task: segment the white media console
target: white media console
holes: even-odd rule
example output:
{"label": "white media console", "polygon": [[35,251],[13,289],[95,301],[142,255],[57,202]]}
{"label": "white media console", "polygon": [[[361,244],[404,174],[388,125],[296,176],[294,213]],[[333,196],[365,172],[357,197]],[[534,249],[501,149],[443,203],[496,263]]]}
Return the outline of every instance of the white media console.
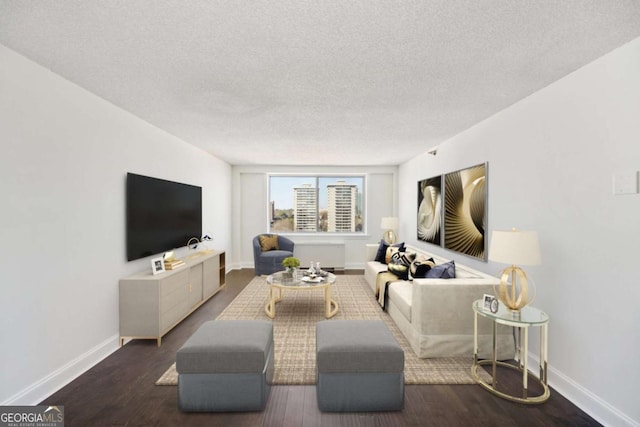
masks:
{"label": "white media console", "polygon": [[119,280],[120,345],[122,346],[125,339],[155,339],[160,347],[162,337],[196,309],[203,304],[225,285],[225,252],[213,250],[194,254],[184,259],[186,265],[155,275],[149,270]]}

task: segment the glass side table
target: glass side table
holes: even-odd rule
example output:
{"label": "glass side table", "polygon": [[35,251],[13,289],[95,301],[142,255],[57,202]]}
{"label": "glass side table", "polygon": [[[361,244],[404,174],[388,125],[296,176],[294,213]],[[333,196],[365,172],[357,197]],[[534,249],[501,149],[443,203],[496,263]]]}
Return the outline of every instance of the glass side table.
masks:
{"label": "glass side table", "polygon": [[[472,303],[474,314],[474,360],[471,370],[471,374],[478,384],[490,392],[500,397],[511,401],[530,404],[541,403],[547,400],[550,395],[547,380],[548,334],[549,317],[545,312],[527,305],[518,312],[512,312],[501,303],[497,312],[493,313],[483,308],[483,300],[477,300]],[[530,327],[540,327],[540,366],[539,376],[531,375],[533,379],[540,383],[543,389],[542,395],[534,396],[528,396],[528,381],[529,373],[527,367],[528,345],[528,333]],[[513,365],[505,362],[497,361],[497,329],[499,324],[516,327],[519,335],[516,358],[517,364]],[[478,360],[478,315],[490,319],[493,323],[493,360]],[[511,395],[497,389],[497,365],[522,372],[522,397]],[[478,367],[492,364],[491,385],[478,375]]]}

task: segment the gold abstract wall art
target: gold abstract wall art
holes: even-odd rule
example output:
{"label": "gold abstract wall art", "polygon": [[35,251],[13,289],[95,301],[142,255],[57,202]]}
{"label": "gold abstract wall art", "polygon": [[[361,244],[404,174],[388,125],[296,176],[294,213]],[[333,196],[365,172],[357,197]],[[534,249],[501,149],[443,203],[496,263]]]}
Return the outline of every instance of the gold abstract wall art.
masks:
{"label": "gold abstract wall art", "polygon": [[485,233],[487,216],[487,163],[444,174],[444,196],[445,200],[444,219],[444,248],[455,251],[486,261]]}
{"label": "gold abstract wall art", "polygon": [[417,230],[417,239],[423,241],[441,246],[443,201],[442,196],[442,176],[437,176],[419,181],[417,191],[418,191]]}

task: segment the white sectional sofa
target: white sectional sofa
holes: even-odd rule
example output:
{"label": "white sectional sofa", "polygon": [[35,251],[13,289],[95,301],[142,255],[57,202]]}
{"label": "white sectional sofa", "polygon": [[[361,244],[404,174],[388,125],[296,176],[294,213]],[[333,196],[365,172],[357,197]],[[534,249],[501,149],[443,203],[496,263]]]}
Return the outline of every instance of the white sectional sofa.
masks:
{"label": "white sectional sofa", "polygon": [[[419,358],[463,356],[473,357],[473,342],[474,320],[472,302],[482,298],[484,294],[494,294],[493,284],[498,284],[500,279],[456,263],[456,278],[445,279],[424,278],[420,279],[392,281],[388,286],[388,298],[385,308],[409,342]],[[375,260],[379,244],[366,244],[365,279],[371,287],[372,292],[376,292],[376,280],[378,273],[387,271],[387,265]],[[501,326],[498,329],[498,359],[513,359],[515,353],[514,338],[512,328]],[[479,329],[479,357],[490,359],[492,346],[492,322],[481,317],[478,319]],[[412,246],[407,246],[406,250],[435,260],[436,265],[449,261]]]}

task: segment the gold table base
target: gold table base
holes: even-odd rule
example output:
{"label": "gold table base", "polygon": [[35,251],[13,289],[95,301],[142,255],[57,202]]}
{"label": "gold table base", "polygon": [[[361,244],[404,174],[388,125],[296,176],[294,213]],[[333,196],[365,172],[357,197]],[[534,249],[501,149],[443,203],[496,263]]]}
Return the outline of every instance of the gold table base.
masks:
{"label": "gold table base", "polygon": [[[500,397],[514,402],[528,404],[536,404],[545,402],[550,396],[548,385],[534,375],[530,375],[543,387],[543,393],[538,396],[528,396],[527,393],[528,393],[527,389],[523,389],[523,397],[513,396],[496,389],[493,385],[486,382],[479,376],[477,371],[480,366],[493,364],[493,360],[483,360],[475,363],[471,368],[471,375],[478,384],[488,391]],[[509,368],[517,371],[523,373],[522,367],[499,361],[495,361],[496,365]]]}
{"label": "gold table base", "polygon": [[265,312],[268,317],[272,319],[275,318],[275,311],[276,304],[282,300],[282,289],[298,291],[310,291],[324,289],[325,309],[325,317],[328,319],[336,315],[338,311],[338,305],[335,300],[331,299],[331,292],[330,287],[333,283],[321,283],[323,284],[308,286],[285,286],[277,284],[270,284],[270,297],[268,302],[265,307]]}

